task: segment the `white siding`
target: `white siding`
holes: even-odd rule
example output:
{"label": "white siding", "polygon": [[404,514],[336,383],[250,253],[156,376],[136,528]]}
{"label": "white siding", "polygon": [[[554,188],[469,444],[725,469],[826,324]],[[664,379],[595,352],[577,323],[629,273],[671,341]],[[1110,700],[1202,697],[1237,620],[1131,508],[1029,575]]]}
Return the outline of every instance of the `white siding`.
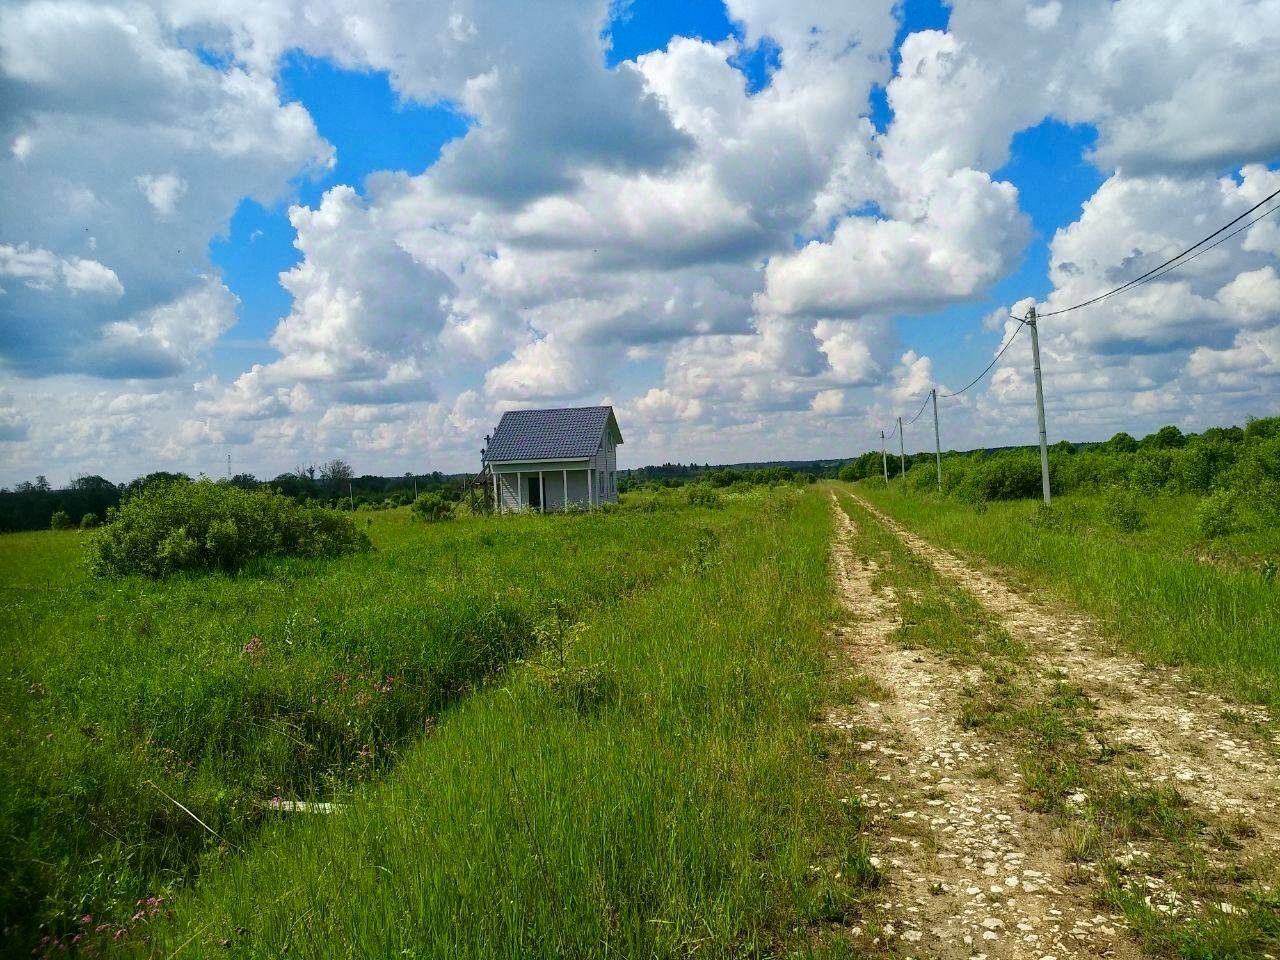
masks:
{"label": "white siding", "polygon": [[595,473],[595,480],[598,502],[617,502],[616,483],[616,447],[610,434],[607,433],[591,462],[591,468]]}
{"label": "white siding", "polygon": [[[495,472],[499,482],[499,498],[497,509],[501,511],[513,511],[521,508],[530,509],[529,484],[530,478],[537,479],[541,470],[546,509],[559,511],[564,509],[564,491],[565,471],[567,467],[569,501],[571,506],[585,508],[589,505],[588,471],[582,462],[573,462],[570,469],[568,461],[562,465],[522,464],[518,472],[515,468],[496,467]],[[517,476],[519,476],[519,495],[517,500]]]}

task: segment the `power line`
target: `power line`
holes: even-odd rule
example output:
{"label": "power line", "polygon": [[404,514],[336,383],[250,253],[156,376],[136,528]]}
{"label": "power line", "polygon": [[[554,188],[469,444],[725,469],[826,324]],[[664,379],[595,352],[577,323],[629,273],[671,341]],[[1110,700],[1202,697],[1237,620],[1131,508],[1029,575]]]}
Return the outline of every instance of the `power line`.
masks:
{"label": "power line", "polygon": [[[1010,314],[1009,318],[1018,322],[1020,326],[999,351],[991,362],[979,375],[962,389],[953,393],[943,394],[938,394],[938,398],[948,398],[957,396],[965,392],[978,382],[992,369],[1020,331],[1026,320]],[[904,425],[910,425],[917,421],[921,415],[930,398],[930,392],[927,391],[922,399],[920,408],[916,412]],[[896,435],[897,427],[896,422],[893,428],[884,438],[891,439]]]}
{"label": "power line", "polygon": [[[1266,217],[1280,210],[1280,203],[1227,234],[1221,237],[1185,259],[1142,281],[1144,283],[1157,279],[1172,271],[1189,263],[1203,254],[1251,227]],[[1141,285],[1135,282],[1134,286]]]}
{"label": "power line", "polygon": [[[1041,319],[1060,315],[1092,305],[1154,279],[1190,261],[1193,257],[1188,257],[1192,252],[1225,232],[1280,195],[1280,188],[1272,193],[1243,213],[1213,232],[1147,272],[1107,292],[1071,306],[1039,315]],[[1277,207],[1263,214],[1255,220],[1195,254],[1197,256],[1221,242],[1227,239],[1273,212]]]}
{"label": "power line", "polygon": [[912,418],[907,421],[905,425],[911,425],[918,419],[923,412],[930,398],[930,393],[926,393],[920,407]]}
{"label": "power line", "polygon": [[957,391],[951,393],[939,394],[939,398],[949,398],[959,396],[981,381],[996,364],[1014,341],[1025,325],[1025,321],[1020,321],[1020,325],[1015,330],[988,365],[972,380],[964,387]]}

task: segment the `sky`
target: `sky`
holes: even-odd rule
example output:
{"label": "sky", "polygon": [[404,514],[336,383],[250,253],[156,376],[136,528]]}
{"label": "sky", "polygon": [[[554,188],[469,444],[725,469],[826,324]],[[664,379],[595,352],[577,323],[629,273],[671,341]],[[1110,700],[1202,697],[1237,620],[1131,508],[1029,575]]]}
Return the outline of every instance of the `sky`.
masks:
{"label": "sky", "polygon": [[[858,0],[570,0],[360,4],[351,0],[6,0],[0,4],[0,484],[94,473],[119,481],[157,469],[264,477],[339,456],[368,474],[471,471],[503,409],[613,403],[624,436],[619,465],[849,457],[879,446],[879,431],[914,413],[929,390],[957,391],[988,364],[1033,303],[1043,313],[1075,304],[1143,272],[1280,189],[1279,4],[1272,0]],[[1189,430],[1276,414],[1280,369],[1280,216],[1274,216],[1136,292],[1040,322],[1049,439],[1084,441],[1175,424]],[[1036,442],[1029,339],[1021,336],[975,388],[938,404],[944,449]],[[929,420],[906,428],[906,451],[932,448]]]}

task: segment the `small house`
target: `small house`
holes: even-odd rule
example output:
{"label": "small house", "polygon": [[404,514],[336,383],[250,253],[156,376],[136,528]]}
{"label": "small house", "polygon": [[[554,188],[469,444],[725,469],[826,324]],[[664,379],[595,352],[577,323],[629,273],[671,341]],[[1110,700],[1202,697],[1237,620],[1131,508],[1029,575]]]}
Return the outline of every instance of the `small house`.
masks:
{"label": "small house", "polygon": [[612,406],[584,407],[509,411],[504,413],[493,435],[488,438],[484,454],[496,510],[563,511],[576,508],[589,509],[602,503],[617,502],[616,449],[623,441]]}

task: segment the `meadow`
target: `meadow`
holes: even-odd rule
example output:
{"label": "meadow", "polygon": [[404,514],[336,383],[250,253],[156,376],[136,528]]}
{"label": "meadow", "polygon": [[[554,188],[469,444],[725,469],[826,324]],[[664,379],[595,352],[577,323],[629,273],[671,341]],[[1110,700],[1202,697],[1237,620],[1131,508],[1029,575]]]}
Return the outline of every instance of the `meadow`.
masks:
{"label": "meadow", "polygon": [[1275,570],[1280,557],[1280,527],[1256,525],[1238,532],[1210,537],[1203,532],[1202,498],[1189,494],[1136,495],[1115,490],[1057,496],[1049,509],[1033,500],[967,502],[911,486],[909,482],[863,481],[856,485],[861,496],[931,541],[993,565],[1034,595],[1069,601],[1093,614],[1116,643],[1150,662],[1177,667],[1237,698],[1266,705],[1280,715],[1280,647],[1275,643],[1280,616],[1280,589]]}
{"label": "meadow", "polygon": [[[79,532],[6,535],[0,557],[4,670],[0,712],[12,734],[0,747],[0,767],[9,786],[0,802],[0,859],[6,951],[110,953],[266,956],[548,956],[569,953],[754,954],[788,942],[819,950],[821,925],[855,916],[875,878],[865,856],[858,804],[840,803],[812,724],[824,692],[824,629],[835,615],[826,569],[830,516],[822,493],[787,488],[736,492],[700,507],[681,494],[639,496],[631,507],[578,516],[474,517],[429,525],[398,509],[362,517],[374,550],[335,559],[273,559],[235,574],[181,574],[162,579],[90,577]],[[271,801],[336,802],[336,813],[278,813]]]}

